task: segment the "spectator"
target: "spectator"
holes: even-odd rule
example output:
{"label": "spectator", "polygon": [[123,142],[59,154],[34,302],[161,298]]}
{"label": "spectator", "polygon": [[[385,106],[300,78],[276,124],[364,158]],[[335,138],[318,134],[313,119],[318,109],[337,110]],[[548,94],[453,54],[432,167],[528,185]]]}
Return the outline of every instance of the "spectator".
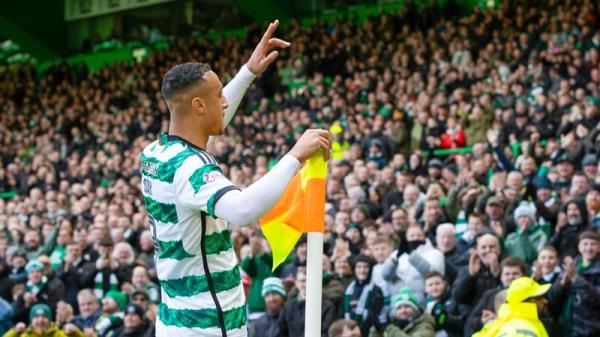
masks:
{"label": "spectator", "polygon": [[249,319],[255,319],[259,318],[264,314],[265,306],[264,296],[262,293],[262,283],[264,279],[273,275],[271,268],[273,261],[267,242],[256,233],[250,239],[251,255],[244,257],[241,264],[241,268],[246,274],[252,278],[252,282],[250,286],[250,290],[248,296],[248,308],[250,312]]}
{"label": "spectator", "polygon": [[383,335],[397,337],[403,336],[420,337],[435,337],[435,324],[432,318],[429,314],[423,312],[416,298],[408,288],[403,288],[393,301],[392,318],[391,323],[386,326],[383,334],[374,327],[372,327],[368,337],[378,337]]}
{"label": "spectator", "polygon": [[540,227],[535,222],[535,216],[532,209],[529,205],[524,204],[516,208],[514,215],[515,221],[517,225],[517,231],[512,233],[507,236],[504,245],[506,255],[517,257],[524,261],[527,265],[531,265],[537,257],[538,251],[540,251],[547,241],[546,235]]}
{"label": "spectator", "polygon": [[154,324],[145,318],[144,311],[139,307],[135,305],[131,304],[126,307],[124,316],[123,321],[123,325],[120,329],[115,330],[113,336],[118,337],[150,337],[155,335]]}
{"label": "spectator", "polygon": [[329,329],[328,334],[329,337],[361,337],[360,329],[357,323],[352,320],[340,319],[332,323]]}
{"label": "spectator", "polygon": [[466,308],[455,301],[451,296],[449,284],[445,278],[439,272],[430,272],[425,277],[425,283],[426,305],[425,312],[432,316],[435,322],[436,337],[444,336],[453,337],[463,336],[463,323],[466,318],[467,314]]}
{"label": "spectator", "polygon": [[152,304],[160,304],[160,289],[158,285],[149,280],[148,274],[146,268],[143,266],[138,266],[133,269],[131,283],[133,290],[131,293],[132,295],[135,290],[144,290],[148,295]]}
{"label": "spectator", "polygon": [[559,265],[558,253],[554,247],[550,246],[544,246],[540,251],[538,255],[537,260],[533,263],[532,278],[537,282],[542,284],[546,284],[548,283],[553,284],[557,280],[560,275],[562,271]]}
{"label": "spectator", "polygon": [[101,314],[100,307],[97,299],[93,292],[89,289],[83,289],[78,292],[77,299],[78,306],[80,313],[73,318],[70,323],[74,324],[87,335],[89,334],[88,330],[93,330],[95,327],[97,321]]}
{"label": "spectator", "polygon": [[60,299],[64,298],[64,285],[57,279],[49,279],[45,274],[44,266],[36,260],[28,262],[26,269],[28,279],[25,292],[19,296],[14,306],[15,312],[15,321],[23,322],[27,322],[27,314],[35,304],[45,304],[52,308],[56,309],[56,305]]}
{"label": "spectator", "polygon": [[483,294],[478,304],[473,309],[467,319],[467,323],[465,327],[465,335],[471,335],[475,332],[479,331],[482,327],[490,321],[496,318],[494,311],[494,300],[497,294],[503,289],[507,289],[515,279],[526,275],[527,269],[526,264],[520,258],[510,256],[504,259],[500,265],[500,287],[486,290]]}
{"label": "spectator", "polygon": [[426,273],[433,271],[444,272],[444,261],[443,254],[432,246],[430,242],[426,240],[424,231],[418,226],[410,226],[407,231],[404,239],[402,239],[398,249],[394,251],[384,264],[382,270],[384,279],[389,283],[390,294],[396,294],[401,288],[405,287],[409,288],[421,303],[423,302],[424,285],[423,278]]}
{"label": "spectator", "polygon": [[574,336],[592,336],[600,333],[600,320],[598,308],[600,304],[600,285],[598,281],[600,263],[598,259],[600,248],[600,236],[594,231],[583,231],[579,237],[578,247],[580,254],[575,261],[569,256],[565,258],[563,275],[552,286],[550,297],[558,307],[563,309],[560,316],[563,335]]}
{"label": "spectator", "polygon": [[28,326],[21,322],[17,323],[15,327],[4,334],[4,337],[10,337],[19,336],[28,337],[41,336],[62,337],[66,336],[75,337],[81,337],[85,336],[79,329],[72,324],[67,324],[64,330],[59,329],[52,321],[52,315],[50,307],[44,304],[37,304],[30,308],[29,319],[32,323]]}
{"label": "spectator", "polygon": [[[306,290],[306,275],[303,268],[297,270],[295,285],[298,289],[298,298],[289,301],[285,304],[278,323],[279,327],[279,337],[299,337],[304,336],[305,308]],[[324,299],[322,301],[322,318],[321,325],[323,337],[327,337],[327,331],[334,320],[335,310],[332,303]]]}
{"label": "spectator", "polygon": [[515,280],[508,289],[506,297],[506,304],[502,304],[498,311],[498,317],[488,326],[481,332],[475,335],[476,337],[495,336],[499,336],[506,334],[516,333],[522,335],[549,336],[539,317],[546,311],[548,301],[542,296],[550,289],[550,284],[540,285],[528,277],[522,277]]}
{"label": "spectator", "polygon": [[277,337],[279,334],[279,328],[278,324],[285,301],[287,295],[280,279],[275,277],[270,277],[263,280],[261,293],[265,300],[266,310],[265,314],[259,318],[250,322],[249,327],[249,337],[261,336],[268,337]]}
{"label": "spectator", "polygon": [[561,260],[568,256],[574,257],[577,255],[578,243],[578,237],[588,225],[587,214],[584,204],[579,200],[570,200],[565,204],[563,212],[559,215],[555,230],[555,233],[549,243],[556,248],[560,253]]}
{"label": "spectator", "polygon": [[110,333],[114,333],[117,329],[121,328],[123,324],[124,311],[127,304],[127,298],[123,293],[112,290],[107,293],[102,301],[102,312],[96,321],[95,330],[99,336],[105,336]]}
{"label": "spectator", "polygon": [[458,303],[466,305],[473,308],[482,297],[486,290],[495,288],[499,285],[500,267],[499,257],[500,255],[500,246],[496,235],[483,232],[476,237],[476,250],[471,253],[468,266],[464,268],[459,273],[453,287],[453,296]]}
{"label": "spectator", "polygon": [[372,282],[372,273],[375,262],[373,258],[363,255],[359,255],[351,261],[354,273],[354,277],[352,281],[345,290],[343,301],[343,315],[345,319],[350,319],[354,320],[359,324],[362,335],[367,335],[372,325],[378,330],[382,330],[387,322],[387,316],[389,309],[385,304],[386,299],[382,289]]}
{"label": "spectator", "polygon": [[70,242],[66,248],[66,256],[65,254],[63,265],[56,270],[57,278],[61,280],[65,286],[66,300],[75,309],[75,314],[79,313],[78,306],[77,307],[78,300],[77,299],[80,289],[91,288],[93,285],[94,269],[94,265],[83,257],[79,243],[75,242]]}
{"label": "spectator", "polygon": [[104,237],[99,243],[98,251],[99,257],[95,264],[94,275],[94,291],[98,299],[100,299],[106,296],[109,291],[115,291],[119,289],[119,285],[124,283],[127,280],[129,280],[127,267],[122,267],[113,254],[113,244],[109,237]]}

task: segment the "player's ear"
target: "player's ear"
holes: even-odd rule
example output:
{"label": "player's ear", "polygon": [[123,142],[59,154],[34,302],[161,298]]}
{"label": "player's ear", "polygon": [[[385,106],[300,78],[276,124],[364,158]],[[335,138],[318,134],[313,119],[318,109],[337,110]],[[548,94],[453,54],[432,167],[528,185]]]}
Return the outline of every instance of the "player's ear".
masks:
{"label": "player's ear", "polygon": [[204,99],[200,97],[193,97],[191,103],[193,111],[194,111],[197,113],[202,115],[205,114],[206,110],[206,103]]}

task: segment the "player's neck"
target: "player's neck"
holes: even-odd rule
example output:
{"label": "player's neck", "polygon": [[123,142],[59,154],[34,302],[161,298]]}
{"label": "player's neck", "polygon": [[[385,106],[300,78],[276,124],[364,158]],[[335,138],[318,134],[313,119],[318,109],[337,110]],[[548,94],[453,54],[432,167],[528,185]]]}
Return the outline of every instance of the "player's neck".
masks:
{"label": "player's neck", "polygon": [[209,136],[208,133],[203,130],[191,127],[189,126],[194,124],[178,122],[171,120],[169,128],[169,134],[178,136],[198,147],[205,149],[208,141]]}

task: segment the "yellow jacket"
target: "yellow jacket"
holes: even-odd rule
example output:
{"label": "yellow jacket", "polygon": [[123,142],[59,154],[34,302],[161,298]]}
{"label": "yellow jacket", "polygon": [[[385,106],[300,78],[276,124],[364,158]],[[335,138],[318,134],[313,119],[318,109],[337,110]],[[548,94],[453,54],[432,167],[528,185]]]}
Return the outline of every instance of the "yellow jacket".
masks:
{"label": "yellow jacket", "polygon": [[342,141],[342,142],[335,140],[332,142],[331,149],[331,158],[335,160],[340,160],[344,159],[345,153],[349,150],[350,146],[350,144],[346,141]]}
{"label": "yellow jacket", "polygon": [[494,321],[487,325],[480,331],[472,336],[474,337],[549,337],[537,314],[537,307],[535,303],[525,303],[504,304],[500,306],[497,317]]}

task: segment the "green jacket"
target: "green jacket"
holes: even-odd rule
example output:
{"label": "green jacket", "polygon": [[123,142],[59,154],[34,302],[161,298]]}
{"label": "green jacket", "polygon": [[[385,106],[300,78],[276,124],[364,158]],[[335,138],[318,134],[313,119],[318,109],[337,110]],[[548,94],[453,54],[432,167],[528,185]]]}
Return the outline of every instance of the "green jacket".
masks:
{"label": "green jacket", "polygon": [[6,332],[2,337],[86,337],[79,329],[76,329],[74,333],[70,334],[66,334],[63,330],[60,329],[52,322],[50,328],[44,331],[40,334],[34,332],[30,325],[23,333],[17,334],[14,328]]}
{"label": "green jacket", "polygon": [[520,233],[519,229],[508,235],[504,243],[505,251],[507,256],[515,256],[523,260],[527,265],[531,265],[536,260],[538,252],[547,243],[547,236],[539,225],[533,225],[524,233]]}
{"label": "green jacket", "polygon": [[273,276],[273,272],[271,271],[272,261],[272,256],[269,252],[260,256],[248,257],[244,258],[241,264],[241,268],[251,277],[252,281],[249,289],[247,302],[250,313],[259,312],[263,312],[265,309],[264,299],[262,295],[262,285],[264,280],[268,277]]}
{"label": "green jacket", "polygon": [[400,329],[398,326],[393,323],[389,324],[385,329],[383,333],[379,332],[373,327],[370,329],[369,337],[435,337],[435,323],[433,318],[427,313],[424,313],[412,322],[407,325],[404,329]]}

